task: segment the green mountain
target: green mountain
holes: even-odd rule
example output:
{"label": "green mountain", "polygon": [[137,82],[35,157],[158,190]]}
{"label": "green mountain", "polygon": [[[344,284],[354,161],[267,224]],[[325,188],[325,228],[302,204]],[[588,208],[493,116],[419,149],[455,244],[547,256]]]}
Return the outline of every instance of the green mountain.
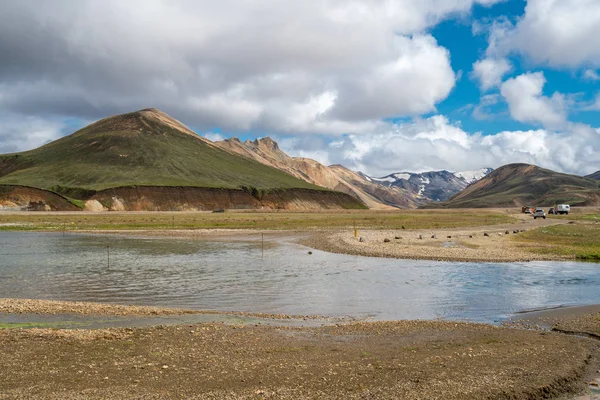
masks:
{"label": "green mountain", "polygon": [[596,171],[596,172],[586,176],[586,178],[594,179],[596,180],[600,180],[600,170],[598,171]]}
{"label": "green mountain", "polygon": [[440,205],[451,208],[508,207],[528,205],[541,206],[551,206],[558,203],[565,203],[573,205],[600,205],[600,195],[599,182],[588,178],[556,172],[527,164],[510,164],[499,168]]}
{"label": "green mountain", "polygon": [[14,184],[55,190],[74,198],[86,197],[84,189],[98,190],[126,186],[177,186],[236,189],[242,187],[259,189],[286,189],[290,188],[323,189],[255,161],[223,151],[176,120],[156,109],[146,109],[135,112],[102,119],[70,135],[33,150],[12,154],[0,155],[0,184]]}

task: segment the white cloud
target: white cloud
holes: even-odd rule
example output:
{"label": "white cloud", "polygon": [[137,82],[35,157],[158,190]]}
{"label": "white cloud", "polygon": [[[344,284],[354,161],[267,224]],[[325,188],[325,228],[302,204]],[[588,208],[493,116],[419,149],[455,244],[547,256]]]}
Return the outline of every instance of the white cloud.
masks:
{"label": "white cloud", "polygon": [[600,48],[597,44],[597,39],[600,35],[600,8],[597,0],[528,0],[524,16],[518,20],[515,25],[505,23],[495,24],[491,31],[489,52],[502,56],[513,52],[520,53],[537,64],[546,64],[557,67],[577,68],[585,64],[600,67]]}
{"label": "white cloud", "polygon": [[473,77],[479,80],[481,89],[485,91],[500,85],[502,81],[502,77],[512,69],[512,67],[508,60],[504,58],[497,59],[493,58],[486,58],[473,63]]}
{"label": "white cloud", "polygon": [[567,106],[565,96],[557,92],[550,97],[545,97],[542,93],[546,80],[542,72],[537,72],[533,73],[526,73],[510,79],[503,83],[501,87],[501,93],[509,105],[510,114],[515,120],[526,123],[540,124],[546,127],[553,128],[561,128],[566,124],[567,112]]}
{"label": "white cloud", "polygon": [[7,112],[0,111],[0,139],[0,154],[33,149],[51,141],[59,138],[63,135],[67,125],[65,122],[54,118],[45,118],[34,116],[24,116]]}
{"label": "white cloud", "polygon": [[583,106],[582,109],[585,111],[600,111],[600,92],[598,92],[594,100],[588,104]]}
{"label": "white cloud", "polygon": [[598,75],[597,71],[593,69],[586,69],[583,74],[583,78],[586,80],[592,81],[596,81],[600,80],[600,75]]}
{"label": "white cloud", "polygon": [[224,136],[218,133],[212,132],[207,132],[202,135],[205,137],[205,138],[213,142],[220,141],[224,140],[225,138]]}
{"label": "white cloud", "polygon": [[438,115],[427,119],[419,119],[412,122],[399,125],[387,124],[371,135],[351,135],[338,138],[326,145],[322,143],[307,144],[297,139],[281,140],[281,148],[293,155],[309,156],[325,163],[339,163],[356,170],[360,170],[374,176],[383,176],[393,172],[404,171],[418,172],[443,169],[450,170],[473,170],[488,166],[495,168],[509,163],[520,162],[529,163],[553,170],[584,175],[595,172],[600,164],[600,130],[579,124],[569,124],[565,130],[553,131],[542,129],[523,131],[504,131],[494,135],[468,134],[458,126],[449,122],[446,117]]}
{"label": "white cloud", "polygon": [[499,103],[500,95],[498,94],[488,94],[481,97],[480,103],[473,108],[472,115],[474,119],[481,120],[490,120],[494,118],[494,114],[490,110],[491,107]]}
{"label": "white cloud", "polygon": [[358,133],[377,125],[380,118],[417,115],[434,111],[437,103],[445,99],[454,87],[456,78],[450,63],[450,53],[425,31],[445,19],[470,13],[474,4],[491,5],[496,0],[330,0],[313,2],[266,0],[251,1],[225,0],[216,2],[183,0],[165,1],[157,0],[133,1],[56,0],[51,3],[24,0],[17,2],[3,2],[0,17],[0,84],[3,94],[1,108],[26,115],[63,115],[93,119],[146,107],[160,108],[199,130],[209,130],[217,126],[228,131],[264,130],[288,132]]}

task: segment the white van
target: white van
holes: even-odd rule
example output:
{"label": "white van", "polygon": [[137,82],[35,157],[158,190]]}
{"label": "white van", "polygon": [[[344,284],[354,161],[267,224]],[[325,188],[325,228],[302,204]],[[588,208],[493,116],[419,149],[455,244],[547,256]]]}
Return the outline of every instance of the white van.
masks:
{"label": "white van", "polygon": [[567,214],[568,216],[570,209],[570,205],[566,204],[559,204],[556,206],[555,213],[558,214]]}

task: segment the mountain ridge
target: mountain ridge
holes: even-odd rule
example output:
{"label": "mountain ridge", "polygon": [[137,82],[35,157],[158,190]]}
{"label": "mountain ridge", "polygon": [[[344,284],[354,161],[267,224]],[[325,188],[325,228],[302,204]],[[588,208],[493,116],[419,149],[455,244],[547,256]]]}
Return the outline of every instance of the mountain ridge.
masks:
{"label": "mountain ridge", "polygon": [[600,180],[600,170],[598,171],[596,171],[596,172],[586,176],[584,177],[597,180]]}
{"label": "mountain ridge", "polygon": [[529,205],[542,206],[550,206],[560,203],[583,206],[600,204],[600,196],[599,183],[591,179],[575,175],[561,173],[524,163],[516,163],[502,166],[480,180],[472,184],[440,206],[455,208],[508,207]]}
{"label": "mountain ridge", "polygon": [[432,171],[428,171],[420,173],[406,172],[398,172],[392,173],[380,178],[371,177],[365,175],[367,179],[374,180],[383,185],[391,187],[393,186],[405,189],[420,197],[423,197],[431,201],[445,201],[465,188],[491,172],[493,168],[483,168],[479,170],[458,172],[454,173],[446,170]]}
{"label": "mountain ridge", "polygon": [[252,141],[248,140],[243,142],[236,138],[227,139],[213,143],[227,151],[241,155],[279,169],[293,176],[319,186],[325,187],[329,189],[346,193],[360,200],[372,209],[392,209],[399,206],[409,208],[417,207],[408,194],[401,190],[388,190],[384,188],[375,188],[361,178],[357,173],[342,166],[333,167],[324,165],[310,158],[298,157],[292,157],[281,150],[276,142],[270,138],[266,137]]}

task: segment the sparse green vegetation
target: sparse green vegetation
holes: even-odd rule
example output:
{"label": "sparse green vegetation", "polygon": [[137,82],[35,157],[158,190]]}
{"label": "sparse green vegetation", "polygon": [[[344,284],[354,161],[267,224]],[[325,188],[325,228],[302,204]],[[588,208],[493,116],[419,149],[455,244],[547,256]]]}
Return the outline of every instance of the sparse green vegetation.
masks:
{"label": "sparse green vegetation", "polygon": [[83,209],[85,205],[85,201],[84,200],[80,200],[71,198],[67,198],[68,201],[72,204],[81,209]]}
{"label": "sparse green vegetation", "polygon": [[0,230],[63,230],[66,225],[69,230],[136,229],[185,229],[214,228],[297,229],[324,229],[346,227],[385,229],[448,228],[491,225],[515,222],[513,218],[506,214],[492,211],[484,212],[461,210],[432,210],[372,211],[329,211],[319,212],[250,212],[230,211],[223,213],[200,212],[182,213],[159,212],[127,213],[101,213],[97,214],[77,213],[38,214],[32,213],[0,215]]}
{"label": "sparse green vegetation", "polygon": [[600,225],[594,224],[569,224],[546,227],[527,232],[513,238],[527,246],[528,250],[540,254],[554,254],[564,256],[573,256],[581,260],[600,261]]}
{"label": "sparse green vegetation", "polygon": [[78,187],[67,187],[56,185],[49,188],[49,190],[71,199],[81,199],[83,200],[88,199],[93,196],[97,191]]}

